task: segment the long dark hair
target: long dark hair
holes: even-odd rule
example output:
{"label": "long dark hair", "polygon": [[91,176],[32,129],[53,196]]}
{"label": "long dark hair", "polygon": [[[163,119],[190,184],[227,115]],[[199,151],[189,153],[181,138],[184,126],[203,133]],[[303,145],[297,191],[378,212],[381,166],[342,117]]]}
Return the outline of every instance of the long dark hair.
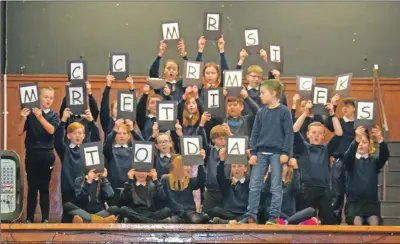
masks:
{"label": "long dark hair", "polygon": [[[146,204],[149,209],[151,207],[153,203],[152,200],[153,200],[154,184],[152,183],[152,179],[149,177],[147,177],[146,182],[147,198]],[[137,196],[136,187],[136,183],[137,181],[136,177],[134,177],[132,189],[132,199],[134,204],[139,204],[140,200],[138,194]]]}

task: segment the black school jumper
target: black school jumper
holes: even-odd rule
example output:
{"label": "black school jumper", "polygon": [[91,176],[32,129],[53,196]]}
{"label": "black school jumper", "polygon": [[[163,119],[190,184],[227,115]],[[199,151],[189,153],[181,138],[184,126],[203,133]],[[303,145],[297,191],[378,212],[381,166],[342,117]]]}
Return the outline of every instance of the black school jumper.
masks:
{"label": "black school jumper", "polygon": [[300,132],[296,132],[295,135],[294,151],[300,155],[299,163],[299,167],[301,175],[301,188],[299,194],[302,196],[298,203],[297,210],[302,210],[312,206],[315,209],[319,209],[319,214],[322,224],[327,225],[331,225],[336,224],[331,204],[330,185],[330,164],[329,157],[333,155],[340,143],[340,136],[334,136],[327,145],[312,145],[302,136]]}
{"label": "black school jumper", "polygon": [[346,190],[346,205],[345,209],[346,215],[346,222],[350,225],[352,225],[356,216],[367,218],[374,215],[376,216],[380,216],[380,207],[378,197],[378,175],[382,167],[384,166],[390,155],[387,144],[383,142],[379,144],[379,154],[375,156],[371,156],[363,157],[359,154],[357,158],[357,150],[359,143],[354,140],[344,155],[344,162],[347,173]]}
{"label": "black school jumper", "polygon": [[[136,223],[157,223],[166,218],[171,216],[171,210],[167,208],[165,203],[167,198],[162,185],[157,179],[153,181],[149,179],[146,181],[145,185],[137,183],[136,179],[133,180],[129,179],[125,184],[125,186],[121,196],[123,205],[124,205],[121,209],[121,217],[128,218],[131,222]],[[160,203],[164,203],[163,207],[159,209],[155,205],[160,206]]]}
{"label": "black school jumper", "polygon": [[[81,157],[80,151],[80,147],[75,145],[75,147],[71,149],[71,145],[72,145],[65,135],[66,130],[65,126],[66,126],[65,122],[61,121],[55,133],[55,138],[54,145],[57,153],[60,159],[62,165],[61,172],[61,193],[63,206],[67,202],[73,202],[75,198],[74,185],[75,187],[75,179],[83,175],[83,163]],[[100,141],[100,137],[99,130],[95,122],[92,121],[87,123],[91,131],[91,136],[93,141]],[[67,216],[64,211],[62,218],[62,222],[68,221]]]}
{"label": "black school jumper", "polygon": [[[40,205],[42,217],[42,221],[49,220],[49,185],[55,159],[54,150],[54,135],[47,132],[33,113],[30,113],[27,117],[24,128],[26,132],[25,143],[26,152],[25,159],[25,163],[28,187],[27,204],[27,220],[34,222],[34,216],[37,204],[37,192],[40,191]],[[54,111],[50,110],[46,112],[42,111],[42,116],[56,129],[58,126],[58,114]]]}

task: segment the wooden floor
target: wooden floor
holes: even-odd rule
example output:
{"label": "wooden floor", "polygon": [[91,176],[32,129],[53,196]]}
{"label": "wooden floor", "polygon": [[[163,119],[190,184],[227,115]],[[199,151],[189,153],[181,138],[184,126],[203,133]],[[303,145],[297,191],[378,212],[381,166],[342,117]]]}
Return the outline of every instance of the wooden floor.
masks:
{"label": "wooden floor", "polygon": [[373,227],[331,226],[277,226],[255,225],[183,225],[171,224],[167,225],[161,224],[18,224],[1,224],[1,237],[2,243],[27,243],[31,242],[50,243],[60,243],[77,242],[81,243],[96,242],[108,242],[119,243],[123,242],[142,243],[218,243],[400,243],[400,227],[389,227],[385,226]]}

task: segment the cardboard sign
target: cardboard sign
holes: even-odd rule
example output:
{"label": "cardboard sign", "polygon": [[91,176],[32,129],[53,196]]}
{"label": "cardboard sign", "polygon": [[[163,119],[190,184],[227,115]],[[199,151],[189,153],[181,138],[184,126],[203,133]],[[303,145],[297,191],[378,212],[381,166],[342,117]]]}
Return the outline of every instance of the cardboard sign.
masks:
{"label": "cardboard sign", "polygon": [[313,93],[312,98],[313,106],[311,112],[311,113],[315,114],[326,115],[328,114],[328,112],[325,107],[329,102],[330,91],[329,87],[323,86],[314,86],[313,89]]}
{"label": "cardboard sign", "polygon": [[71,111],[74,115],[78,115],[85,114],[85,110],[88,109],[87,89],[85,84],[83,83],[79,83],[81,84],[71,85],[66,87],[66,107],[71,109]]}
{"label": "cardboard sign", "polygon": [[19,85],[19,89],[20,99],[21,109],[24,108],[30,108],[28,109],[36,108],[40,109],[40,105],[39,92],[38,85],[35,81],[35,83],[27,83]]}
{"label": "cardboard sign", "polygon": [[222,25],[223,17],[222,13],[205,13],[204,16],[203,32],[203,36],[208,40],[217,40],[221,37],[222,33]]}
{"label": "cardboard sign", "polygon": [[136,93],[132,91],[124,91],[118,90],[117,103],[117,119],[129,119],[134,122],[136,121],[137,104]]}
{"label": "cardboard sign", "polygon": [[135,141],[133,144],[133,149],[134,155],[133,159],[132,168],[139,172],[151,172],[149,171],[153,168],[154,162],[154,158],[153,156],[155,151],[154,150],[154,142],[140,141]]}
{"label": "cardboard sign", "polygon": [[226,117],[225,108],[226,104],[225,103],[225,98],[223,94],[223,88],[209,88],[207,89],[203,89],[203,91],[205,91],[204,103],[205,107],[205,111],[207,111],[211,114],[212,118],[219,118],[223,119]]}
{"label": "cardboard sign", "polygon": [[156,114],[158,126],[160,131],[166,131],[170,130],[174,131],[175,129],[175,125],[178,118],[177,114],[178,112],[178,105],[176,101],[160,101],[162,102],[157,102],[157,114]]}
{"label": "cardboard sign", "polygon": [[87,80],[87,65],[85,60],[78,60],[76,61],[67,61],[68,77],[69,82],[70,82],[73,84],[81,83],[85,83]]}
{"label": "cardboard sign", "polygon": [[243,71],[241,70],[228,70],[224,71],[224,88],[225,86],[228,90],[228,96],[240,96],[240,93],[242,89],[243,83]]}
{"label": "cardboard sign", "polygon": [[375,127],[375,121],[377,116],[377,112],[376,101],[372,100],[364,100],[362,101],[357,101],[356,104],[354,127],[354,129],[355,129],[360,126],[364,126],[367,130],[368,129]]}
{"label": "cardboard sign", "polygon": [[179,23],[177,22],[163,22],[161,28],[162,26],[162,32],[163,40],[164,40],[168,43],[170,43],[172,41],[179,41],[181,37],[179,27]]}
{"label": "cardboard sign", "polygon": [[260,30],[257,28],[249,28],[244,31],[245,39],[245,48],[249,55],[255,54],[259,54],[261,47],[259,38],[260,34]]}
{"label": "cardboard sign", "polygon": [[268,70],[276,69],[280,71],[281,72],[283,72],[284,62],[284,50],[283,46],[277,45],[270,45],[268,51],[268,60],[267,64]]}
{"label": "cardboard sign", "polygon": [[229,164],[246,164],[248,163],[248,159],[246,151],[248,148],[248,137],[246,136],[232,136],[227,138],[226,159],[226,163]]}
{"label": "cardboard sign", "polygon": [[348,74],[343,74],[336,76],[336,80],[334,86],[334,90],[335,94],[338,94],[343,97],[347,97],[350,96],[351,86],[351,84],[353,73],[346,73]]}
{"label": "cardboard sign", "polygon": [[96,173],[100,173],[104,172],[104,162],[103,147],[102,143],[100,141],[96,142],[84,143],[80,146],[81,159],[82,157],[84,164],[85,172],[88,172],[94,168]]}
{"label": "cardboard sign", "polygon": [[158,90],[163,89],[165,86],[167,84],[165,79],[155,78],[147,77],[147,84],[152,88],[150,89]]}
{"label": "cardboard sign", "polygon": [[110,56],[109,62],[110,68],[109,66],[110,73],[114,76],[116,80],[126,80],[126,79],[129,75],[129,53],[110,53],[109,58]]}
{"label": "cardboard sign", "polygon": [[189,61],[184,60],[184,71],[183,82],[182,86],[185,87],[192,85],[194,85],[198,87],[202,87],[202,73],[204,65],[205,64],[203,62]]}
{"label": "cardboard sign", "polygon": [[297,76],[296,79],[296,93],[300,95],[301,96],[301,100],[312,100],[312,95],[313,87],[316,83],[316,77],[310,76]]}
{"label": "cardboard sign", "polygon": [[202,150],[202,140],[201,136],[182,136],[181,138],[180,136],[181,152],[183,163],[185,165],[203,165],[205,160],[201,157],[200,152],[201,148]]}

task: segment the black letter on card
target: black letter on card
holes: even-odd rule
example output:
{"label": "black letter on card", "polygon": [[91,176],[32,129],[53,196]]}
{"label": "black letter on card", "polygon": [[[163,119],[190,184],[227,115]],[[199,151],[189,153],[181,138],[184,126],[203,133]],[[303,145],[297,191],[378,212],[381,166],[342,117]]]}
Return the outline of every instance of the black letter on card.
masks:
{"label": "black letter on card", "polygon": [[[140,148],[136,151],[135,156],[136,162],[145,162],[148,157],[149,153],[146,149],[147,148]],[[140,158],[139,159],[139,154],[142,157]]]}
{"label": "black letter on card", "polygon": [[21,84],[19,87],[19,93],[21,108],[30,108],[28,109],[35,108],[40,108],[40,103],[38,93],[38,88],[37,83],[27,83],[25,84]]}
{"label": "black letter on card", "polygon": [[[29,103],[35,101],[39,100],[38,99],[37,94],[37,90],[34,89],[28,90],[29,89],[25,90],[24,98],[23,103]],[[29,94],[30,91],[30,96]]]}
{"label": "black letter on card", "polygon": [[179,30],[179,26],[177,22],[173,22],[175,23],[164,23],[162,24],[163,38],[165,40],[176,40],[180,38]]}

